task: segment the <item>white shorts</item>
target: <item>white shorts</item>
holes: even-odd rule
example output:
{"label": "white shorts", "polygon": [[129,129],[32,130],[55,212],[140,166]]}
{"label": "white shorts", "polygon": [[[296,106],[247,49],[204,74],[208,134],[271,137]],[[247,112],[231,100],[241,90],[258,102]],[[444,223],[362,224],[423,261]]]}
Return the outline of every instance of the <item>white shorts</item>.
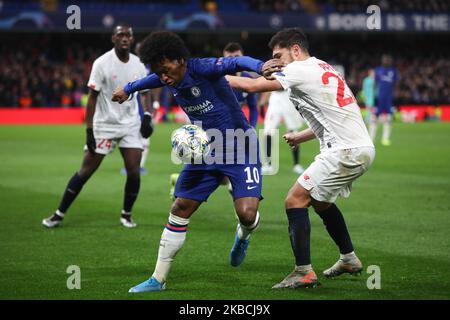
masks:
{"label": "white shorts", "polygon": [[314,161],[297,180],[301,186],[310,191],[312,198],[318,201],[330,203],[334,203],[337,197],[340,196],[347,198],[350,194],[352,186],[352,182],[366,172],[371,165],[375,157],[375,147],[359,147],[357,148],[336,150],[323,152],[316,156]]}
{"label": "white shorts", "polygon": [[288,131],[298,131],[302,127],[304,123],[303,119],[289,99],[287,95],[281,95],[277,92],[273,92],[269,98],[268,109],[265,117],[264,124],[264,131],[265,135],[269,135],[271,131],[278,128],[282,119],[285,124]]}
{"label": "white shorts", "polygon": [[[144,149],[143,142],[143,138],[140,132],[140,124],[138,125],[134,125],[130,127],[124,128],[111,128],[99,126],[94,126],[94,135],[96,142],[96,148],[95,152],[99,154],[107,155],[113,152],[113,151],[117,145],[121,148],[129,148]],[[84,148],[85,152],[87,150],[87,146],[85,144]]]}

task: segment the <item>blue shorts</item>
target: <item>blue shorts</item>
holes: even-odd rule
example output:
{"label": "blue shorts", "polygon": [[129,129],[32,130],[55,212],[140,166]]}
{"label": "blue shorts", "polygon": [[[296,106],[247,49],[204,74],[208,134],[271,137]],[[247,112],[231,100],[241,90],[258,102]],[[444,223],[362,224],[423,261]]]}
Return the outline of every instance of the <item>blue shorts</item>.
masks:
{"label": "blue shorts", "polygon": [[376,111],[376,115],[378,116],[381,114],[392,114],[392,109],[393,97],[390,95],[382,95],[377,98]]}
{"label": "blue shorts", "polygon": [[174,193],[175,197],[189,199],[201,202],[207,201],[208,197],[213,193],[222,182],[224,177],[228,177],[232,185],[232,194],[234,200],[244,197],[255,197],[261,199],[262,185],[261,164],[223,164],[221,165],[200,166],[192,165],[186,165],[181,172],[176,184]]}

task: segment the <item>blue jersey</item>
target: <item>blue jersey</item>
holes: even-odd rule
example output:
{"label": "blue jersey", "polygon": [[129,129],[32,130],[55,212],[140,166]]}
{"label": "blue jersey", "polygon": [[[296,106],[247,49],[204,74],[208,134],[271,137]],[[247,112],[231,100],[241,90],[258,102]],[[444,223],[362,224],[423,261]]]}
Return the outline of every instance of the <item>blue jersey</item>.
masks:
{"label": "blue jersey", "polygon": [[[256,133],[248,122],[232,89],[224,76],[247,70],[260,73],[263,62],[246,56],[241,57],[205,58],[193,58],[187,60],[187,70],[181,82],[175,86],[167,86],[172,93],[176,101],[186,113],[192,123],[201,122],[203,130],[218,129],[222,134],[226,153],[233,151],[235,160],[238,152],[250,146],[240,144],[234,140],[227,143],[227,129],[235,130],[240,129],[246,132],[250,132],[256,139]],[[153,73],[146,77],[126,85],[124,89],[127,94],[146,89],[160,87],[165,85],[156,74]]]}
{"label": "blue jersey", "polygon": [[375,80],[378,90],[378,96],[387,96],[392,97],[394,90],[396,81],[398,80],[398,70],[394,67],[388,67],[380,66],[375,69]]}
{"label": "blue jersey", "polygon": [[[246,102],[248,106],[249,110],[249,120],[250,124],[252,127],[256,127],[258,119],[257,99],[257,95],[254,93],[249,93],[238,90],[233,88],[234,93],[239,103],[242,104]],[[253,78],[249,73],[245,72],[241,72],[240,76],[244,77]]]}

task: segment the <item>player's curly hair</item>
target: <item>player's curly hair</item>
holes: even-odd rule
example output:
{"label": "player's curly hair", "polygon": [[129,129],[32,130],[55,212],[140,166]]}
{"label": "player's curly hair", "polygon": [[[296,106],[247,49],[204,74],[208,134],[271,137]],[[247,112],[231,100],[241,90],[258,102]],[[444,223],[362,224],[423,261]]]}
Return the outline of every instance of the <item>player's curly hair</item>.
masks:
{"label": "player's curly hair", "polygon": [[172,60],[179,60],[183,59],[186,60],[189,56],[189,52],[183,40],[175,33],[168,31],[157,31],[152,33],[143,40],[139,49],[140,57],[142,63],[147,64],[153,69],[165,59]]}
{"label": "player's curly hair", "polygon": [[289,48],[296,44],[300,46],[304,51],[308,52],[309,44],[306,36],[303,31],[299,28],[288,28],[283,30],[282,30],[275,34],[271,39],[268,45],[271,50],[277,46],[281,48]]}

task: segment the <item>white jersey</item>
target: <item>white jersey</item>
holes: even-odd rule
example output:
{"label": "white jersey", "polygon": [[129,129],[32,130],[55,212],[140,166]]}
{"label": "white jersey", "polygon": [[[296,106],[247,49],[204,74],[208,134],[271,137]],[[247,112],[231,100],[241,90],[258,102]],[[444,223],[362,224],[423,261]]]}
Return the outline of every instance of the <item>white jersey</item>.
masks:
{"label": "white jersey", "polygon": [[359,107],[351,91],[340,74],[327,63],[314,57],[311,57],[303,61],[295,61],[287,65],[282,72],[275,74],[276,79],[280,82],[284,89],[288,91],[292,102],[319,140],[321,152],[330,149],[346,149],[369,146],[374,147],[361,115]]}
{"label": "white jersey", "polygon": [[129,61],[126,63],[122,62],[117,56],[113,48],[95,60],[91,72],[88,86],[99,93],[97,100],[93,122],[94,128],[122,129],[133,126],[139,125],[140,121],[137,99],[135,95],[129,100],[121,104],[111,101],[113,91],[119,86],[123,87],[128,83],[144,77],[147,75],[146,69],[137,56],[130,53]]}

